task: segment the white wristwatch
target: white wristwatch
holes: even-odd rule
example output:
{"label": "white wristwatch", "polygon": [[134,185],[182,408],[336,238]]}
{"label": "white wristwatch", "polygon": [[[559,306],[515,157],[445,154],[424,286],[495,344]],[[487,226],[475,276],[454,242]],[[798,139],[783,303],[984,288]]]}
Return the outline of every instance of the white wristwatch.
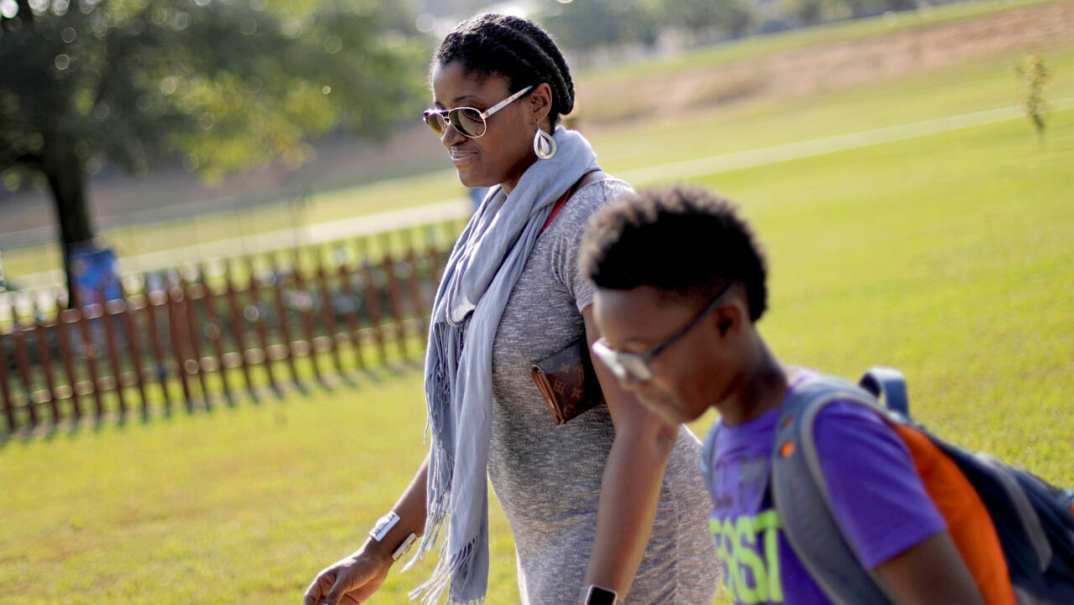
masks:
{"label": "white wristwatch", "polygon": [[[390,511],[379,519],[369,533],[370,537],[380,543],[400,521],[400,517],[394,511]],[[406,538],[392,553],[392,560],[395,561],[402,557],[409,549],[417,538],[416,533],[410,533]]]}
{"label": "white wristwatch", "polygon": [[380,543],[400,520],[400,516],[393,511],[391,511],[379,518],[369,533],[370,537]]}

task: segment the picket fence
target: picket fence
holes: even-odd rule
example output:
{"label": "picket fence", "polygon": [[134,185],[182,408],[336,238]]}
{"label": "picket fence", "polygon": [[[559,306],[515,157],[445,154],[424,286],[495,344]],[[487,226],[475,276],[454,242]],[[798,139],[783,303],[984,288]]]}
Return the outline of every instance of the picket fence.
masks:
{"label": "picket fence", "polygon": [[41,296],[15,297],[10,315],[0,319],[0,409],[7,434],[94,420],[168,414],[180,406],[189,412],[235,403],[243,396],[259,401],[266,392],[281,397],[290,390],[308,391],[312,383],[331,389],[375,368],[421,361],[432,299],[454,236],[461,226],[457,220],[368,237],[262,255],[220,259],[122,280],[126,287],[99,290],[90,303],[69,308],[65,290],[44,304]]}

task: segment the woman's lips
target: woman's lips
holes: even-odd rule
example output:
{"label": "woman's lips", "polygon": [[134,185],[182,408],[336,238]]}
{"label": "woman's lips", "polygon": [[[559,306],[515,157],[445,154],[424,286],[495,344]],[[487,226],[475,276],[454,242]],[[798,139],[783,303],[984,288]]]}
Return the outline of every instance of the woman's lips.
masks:
{"label": "woman's lips", "polygon": [[449,152],[451,159],[455,164],[463,163],[473,159],[478,155],[475,151],[456,149],[450,149]]}

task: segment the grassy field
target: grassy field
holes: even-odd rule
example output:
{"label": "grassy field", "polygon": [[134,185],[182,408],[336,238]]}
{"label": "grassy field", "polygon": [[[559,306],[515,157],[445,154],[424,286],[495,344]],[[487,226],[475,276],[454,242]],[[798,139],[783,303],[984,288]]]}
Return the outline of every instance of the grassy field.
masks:
{"label": "grassy field", "polygon": [[581,77],[599,81],[628,81],[638,78],[662,76],[700,66],[713,67],[783,51],[799,50],[820,44],[857,41],[881,35],[931,27],[1004,12],[1018,8],[1047,3],[1055,0],[985,0],[974,2],[963,2],[937,7],[927,7],[923,10],[892,13],[878,17],[846,22],[840,22],[771,35],[751,37],[732,43],[675,57],[628,62],[618,66],[581,73]]}
{"label": "grassy field", "polygon": [[[773,308],[760,327],[783,360],[853,377],[872,363],[898,366],[908,374],[914,413],[942,435],[1030,468],[1058,483],[1074,485],[1074,421],[1069,412],[1074,381],[1074,110],[1053,112],[1047,138],[1039,143],[1024,119],[699,178],[700,182],[739,201],[769,249]],[[305,585],[316,571],[358,544],[371,522],[391,505],[423,455],[424,408],[418,371],[367,377],[357,387],[195,415],[4,443],[0,448],[0,604],[83,604],[298,603]],[[1017,103],[1021,95],[1009,58],[847,92],[731,112],[700,112],[622,132],[593,132],[594,143],[607,167],[622,172],[648,166],[656,155],[668,162]],[[492,519],[493,563],[489,603],[517,603],[512,541],[498,509]],[[433,180],[389,184],[353,195],[410,201],[436,188]],[[1045,57],[1056,70],[1052,98],[1074,95],[1074,50]],[[428,564],[410,574],[394,574],[375,603],[406,603],[404,595],[428,571]],[[700,434],[713,419],[708,416],[694,427]]]}
{"label": "grassy field", "polygon": [[[789,103],[780,100],[689,111],[687,115],[671,115],[659,120],[649,119],[587,131],[606,170],[619,172],[645,166],[841,133],[1017,104],[1024,98],[1023,86],[1013,71],[1022,53],[1005,53],[984,60],[878,84],[804,97]],[[208,242],[288,228],[296,224],[313,224],[451,199],[464,194],[452,169],[420,176],[394,179],[350,189],[315,193],[300,203],[194,217],[162,224],[113,229],[103,235],[122,255],[144,254],[198,242]],[[580,85],[672,74],[701,65],[712,67],[828,42],[842,42],[917,28],[927,28],[954,21],[1047,2],[1034,0],[1027,2],[985,1],[964,4],[747,40],[741,43],[691,53],[675,59],[629,63],[624,66],[579,75]],[[55,245],[4,251],[4,270],[17,282],[17,276],[60,268],[60,257]],[[1046,94],[1051,98],[1074,97],[1074,48],[1048,50],[1043,57],[1055,76]],[[428,145],[439,144],[430,136]]]}
{"label": "grassy field", "polygon": [[[1054,481],[1073,485],[1074,424],[1067,401],[1074,390],[1074,244],[1074,210],[1069,193],[1074,185],[1074,111],[1055,115],[1051,135],[1041,146],[1019,121],[724,175],[701,181],[739,200],[768,246],[772,270],[773,309],[761,327],[782,358],[851,376],[872,363],[893,364],[908,372],[917,415],[944,435],[1032,468]],[[423,408],[418,374],[413,371],[348,390],[200,415],[5,444],[0,453],[0,505],[5,521],[0,530],[0,603],[295,603],[311,573],[357,544],[369,523],[391,504],[422,455]],[[494,515],[494,562],[491,603],[515,602],[513,548],[502,516]],[[392,577],[378,603],[400,603],[424,571]]]}

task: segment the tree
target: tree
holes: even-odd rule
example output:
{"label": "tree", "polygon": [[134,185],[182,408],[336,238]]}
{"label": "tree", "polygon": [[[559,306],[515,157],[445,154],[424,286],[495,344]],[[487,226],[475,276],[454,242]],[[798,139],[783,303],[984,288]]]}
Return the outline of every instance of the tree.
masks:
{"label": "tree", "polygon": [[681,29],[691,32],[699,42],[712,42],[722,37],[738,38],[746,35],[754,24],[754,15],[750,0],[661,0],[655,3],[663,21]]}
{"label": "tree", "polygon": [[[403,112],[415,111],[422,93],[425,44],[384,20],[377,2],[317,0],[0,0],[0,169],[9,181],[43,180],[52,194],[70,290],[72,251],[93,241],[95,232],[87,201],[87,173],[107,161],[135,173],[143,172],[154,158],[177,154],[208,179],[271,160],[300,163],[306,155],[304,140],[338,126],[367,135],[383,134]],[[404,22],[393,13],[391,23]]]}
{"label": "tree", "polygon": [[567,4],[549,4],[536,16],[551,32],[559,44],[572,50],[586,51],[605,46],[624,44],[642,44],[650,46],[655,43],[658,32],[658,24],[653,14],[637,0],[586,0]]}

